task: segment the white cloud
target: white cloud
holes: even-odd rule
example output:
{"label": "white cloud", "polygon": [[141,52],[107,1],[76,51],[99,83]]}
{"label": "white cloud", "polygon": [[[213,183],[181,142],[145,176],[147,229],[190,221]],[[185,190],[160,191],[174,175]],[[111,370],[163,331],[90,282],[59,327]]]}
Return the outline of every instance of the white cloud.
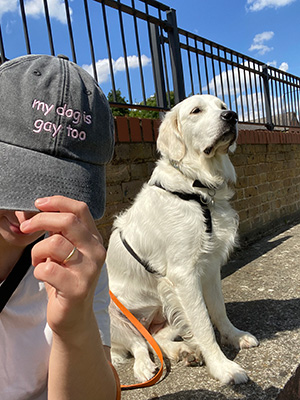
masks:
{"label": "white cloud", "polygon": [[297,0],[247,0],[247,5],[248,5],[247,9],[251,11],[260,11],[267,7],[270,8],[274,8],[276,9],[280,7],[286,6],[292,3]]}
{"label": "white cloud", "polygon": [[265,44],[265,42],[270,40],[273,38],[274,34],[275,33],[271,31],[267,31],[256,35],[253,40],[253,42],[249,49],[249,51],[256,51],[259,53],[257,54],[263,55],[268,52],[274,49],[272,48],[274,47],[270,47]]}
{"label": "white cloud", "polygon": [[8,12],[13,12],[17,10],[17,0],[1,0],[0,3],[0,17],[1,19],[2,15]]}
{"label": "white cloud", "polygon": [[273,47],[270,47],[266,45],[260,44],[252,44],[250,48],[249,47],[249,51],[257,51],[258,54],[263,55],[268,52],[272,51],[273,49]]}
{"label": "white cloud", "polygon": [[[110,74],[109,63],[109,59],[104,59],[96,61],[96,67],[98,78],[99,84],[108,81]],[[112,60],[114,74],[118,72],[125,71],[126,67],[125,62],[125,57],[120,57],[116,60]],[[139,68],[139,60],[137,56],[133,55],[134,56],[128,56],[127,59],[128,68],[130,69]],[[151,63],[151,59],[145,55],[141,55],[141,61],[143,68]],[[93,76],[93,65],[83,65],[82,67],[86,70]]]}
{"label": "white cloud", "polygon": [[[58,21],[62,23],[66,23],[66,17],[65,6],[63,0],[48,0],[48,6],[50,17],[57,19]],[[40,0],[29,0],[25,2],[25,5],[26,15],[38,18],[42,15],[44,15],[44,9],[43,2]],[[70,12],[72,15],[72,10],[70,7]]]}
{"label": "white cloud", "polygon": [[268,41],[273,38],[274,34],[274,32],[272,31],[267,31],[256,35],[255,36],[253,40],[254,43],[256,43],[260,44],[266,41]]}
{"label": "white cloud", "polygon": [[[50,17],[56,19],[62,23],[66,23],[65,5],[63,0],[48,0],[48,6]],[[36,18],[39,18],[44,15],[44,8],[43,1],[39,0],[28,0],[24,2],[25,6],[26,15]],[[17,12],[19,9],[17,0],[0,0],[0,18],[4,14],[8,12]],[[72,16],[72,10],[70,7],[70,13]]]}
{"label": "white cloud", "polygon": [[279,69],[286,72],[287,71],[289,67],[287,63],[286,62],[282,62],[280,66],[279,65]]}
{"label": "white cloud", "polygon": [[[289,65],[288,67],[288,63],[284,62],[282,62],[278,68],[280,70],[284,71],[284,72],[288,71]],[[268,64],[267,65],[271,66],[275,68],[277,68],[277,62],[278,61],[274,60],[266,63]]]}

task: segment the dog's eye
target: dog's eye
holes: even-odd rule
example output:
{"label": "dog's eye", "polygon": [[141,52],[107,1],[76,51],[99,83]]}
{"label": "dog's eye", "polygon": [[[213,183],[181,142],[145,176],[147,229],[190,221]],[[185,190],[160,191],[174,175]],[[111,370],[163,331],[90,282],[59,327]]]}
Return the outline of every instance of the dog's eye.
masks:
{"label": "dog's eye", "polygon": [[221,110],[227,110],[227,108],[225,104],[222,104],[221,106]]}
{"label": "dog's eye", "polygon": [[193,109],[191,113],[193,114],[197,114],[201,112],[202,110],[198,107],[197,107]]}

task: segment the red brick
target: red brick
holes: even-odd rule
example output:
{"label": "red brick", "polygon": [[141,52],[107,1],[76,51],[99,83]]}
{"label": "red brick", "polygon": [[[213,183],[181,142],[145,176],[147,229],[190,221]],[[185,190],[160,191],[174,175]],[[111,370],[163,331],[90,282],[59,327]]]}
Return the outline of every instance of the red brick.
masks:
{"label": "red brick", "polygon": [[143,119],[141,120],[142,124],[142,132],[143,140],[146,142],[152,142],[154,141],[154,137],[153,124],[151,119]]}
{"label": "red brick", "polygon": [[140,119],[138,118],[129,118],[130,136],[132,142],[142,142],[142,137],[141,130]]}
{"label": "red brick", "polygon": [[129,142],[130,140],[129,129],[128,125],[128,121],[127,117],[117,116],[116,119],[116,137],[117,141],[122,142]]}

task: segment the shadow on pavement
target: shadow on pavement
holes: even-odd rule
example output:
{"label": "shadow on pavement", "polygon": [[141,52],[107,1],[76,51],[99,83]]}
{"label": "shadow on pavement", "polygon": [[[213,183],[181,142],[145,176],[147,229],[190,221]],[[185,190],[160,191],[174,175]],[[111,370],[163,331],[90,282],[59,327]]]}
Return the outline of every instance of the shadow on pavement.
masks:
{"label": "shadow on pavement", "polygon": [[[253,244],[246,248],[238,249],[232,256],[230,261],[222,267],[221,273],[222,279],[232,274],[249,263],[267,253],[275,248],[279,246],[291,237],[288,235],[275,241],[271,241],[272,237],[269,236],[260,240],[259,242]],[[279,233],[277,232],[274,236],[275,236]]]}
{"label": "shadow on pavement", "polygon": [[277,332],[292,331],[300,328],[300,298],[296,299],[280,300],[267,299],[244,302],[237,302],[227,303],[226,306],[228,316],[234,325],[243,330],[249,331],[256,336],[259,340],[272,338]]}
{"label": "shadow on pavement", "polygon": [[[149,400],[188,400],[231,400],[230,398],[218,392],[200,389],[198,390],[188,390],[180,391],[175,393],[154,397],[149,398]],[[268,400],[275,397],[279,390],[273,387],[269,387],[268,389],[264,390],[259,386],[252,381],[250,381],[245,385],[235,386],[234,391],[242,395],[244,395],[243,400],[249,399],[254,400]],[[253,393],[258,397],[253,398]]]}

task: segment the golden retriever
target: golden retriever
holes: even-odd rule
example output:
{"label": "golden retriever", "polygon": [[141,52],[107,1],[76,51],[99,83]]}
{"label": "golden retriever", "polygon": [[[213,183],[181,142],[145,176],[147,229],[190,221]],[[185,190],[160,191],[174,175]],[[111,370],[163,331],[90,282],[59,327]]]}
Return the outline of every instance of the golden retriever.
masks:
{"label": "golden retriever", "polygon": [[[144,325],[151,332],[165,354],[172,360],[178,360],[188,354],[202,355],[209,373],[223,383],[242,383],[247,381],[247,374],[238,364],[228,359],[221,350],[216,340],[213,325],[219,330],[223,343],[228,343],[238,348],[246,348],[259,345],[257,339],[249,333],[236,329],[227,317],[221,288],[220,269],[235,245],[238,226],[238,217],[229,202],[233,194],[229,184],[236,182],[236,174],[227,152],[235,150],[237,134],[237,114],[229,110],[221,100],[211,95],[195,95],[184,100],[167,113],[160,127],[157,146],[161,156],[148,183],[144,184],[131,207],[116,218],[107,253],[107,261],[111,291]],[[140,334],[131,326],[112,304],[111,306],[112,340],[112,356],[115,363],[121,362],[129,351],[135,357],[134,374],[137,380],[141,381],[152,378],[157,366],[150,360],[147,344]]]}

